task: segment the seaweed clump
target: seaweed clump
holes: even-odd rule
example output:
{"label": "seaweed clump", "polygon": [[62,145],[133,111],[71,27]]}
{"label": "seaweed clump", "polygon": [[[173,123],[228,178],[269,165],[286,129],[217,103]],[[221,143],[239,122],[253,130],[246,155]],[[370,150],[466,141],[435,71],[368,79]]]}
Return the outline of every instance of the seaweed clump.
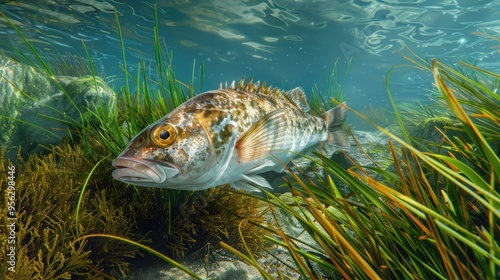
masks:
{"label": "seaweed clump", "polygon": [[242,238],[253,251],[257,252],[262,242],[262,231],[255,225],[263,222],[264,218],[259,211],[260,201],[238,192],[231,191],[229,186],[222,186],[195,193],[190,196],[184,196],[183,200],[173,207],[170,212],[167,208],[166,194],[172,190],[156,189],[138,189],[143,195],[140,203],[135,203],[131,206],[138,208],[130,210],[137,215],[137,227],[152,240],[152,248],[163,252],[168,256],[178,259],[200,257],[207,258],[213,253],[219,251],[221,241],[231,244],[236,247],[243,248]]}
{"label": "seaweed clump", "polygon": [[[127,217],[123,208],[112,202],[112,192],[106,189],[96,190],[94,194],[86,193],[83,198],[84,203],[78,216],[78,224],[76,220],[76,208],[80,190],[84,184],[90,170],[94,167],[94,163],[83,155],[83,150],[78,146],[73,147],[68,144],[54,147],[51,153],[45,156],[32,155],[24,162],[15,166],[15,217],[15,240],[15,268],[14,279],[69,279],[75,276],[83,278],[103,278],[106,270],[112,267],[122,274],[126,271],[128,265],[127,258],[134,257],[138,252],[138,248],[125,244],[114,244],[108,241],[103,246],[87,241],[72,243],[79,234],[102,233],[133,237],[132,230],[133,225]],[[1,260],[0,269],[6,272],[8,268],[5,260],[9,231],[6,226],[0,227]],[[105,177],[104,173],[97,171],[88,183],[94,184]],[[0,204],[2,216],[6,217],[7,199],[3,199]],[[5,176],[0,176],[0,183],[4,194],[7,185]],[[6,165],[1,165],[2,173],[6,174]],[[105,253],[107,258],[98,258],[98,256]]]}
{"label": "seaweed clump", "polygon": [[243,242],[255,253],[259,251],[262,241],[263,230],[254,225],[263,223],[265,218],[259,211],[260,201],[244,194],[231,190],[230,185],[226,185],[210,189],[195,200],[188,209],[191,213],[191,218],[187,217],[186,221],[192,224],[198,229],[197,236],[199,236],[198,240],[193,245],[194,250],[206,248],[220,249],[220,241],[230,244],[241,249],[245,246]]}

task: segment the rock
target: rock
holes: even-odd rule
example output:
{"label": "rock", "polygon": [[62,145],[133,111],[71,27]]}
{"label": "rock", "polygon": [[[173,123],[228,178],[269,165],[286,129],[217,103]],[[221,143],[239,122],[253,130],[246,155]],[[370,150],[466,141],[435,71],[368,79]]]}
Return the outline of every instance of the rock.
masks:
{"label": "rock", "polygon": [[[215,265],[216,269],[206,271],[203,261],[195,262],[194,264],[188,265],[188,268],[204,279],[231,280],[237,279],[240,280],[252,280],[263,279],[257,269],[247,264],[237,260],[224,260],[222,261],[217,261]],[[155,270],[146,269],[148,270],[137,270],[134,274],[131,279],[135,279],[176,280],[189,280],[194,279],[178,268],[166,267]]]}
{"label": "rock", "polygon": [[59,143],[65,137],[69,135],[69,130],[73,129],[72,124],[77,124],[81,122],[81,115],[90,110],[95,110],[95,106],[99,104],[109,107],[115,102],[115,96],[112,89],[101,79],[96,76],[95,83],[93,76],[86,76],[72,80],[64,89],[66,93],[60,91],[43,100],[25,109],[21,113],[21,119],[23,123],[29,123],[30,125],[20,127],[16,132],[15,142],[22,143],[23,151],[28,148],[28,153],[39,152],[39,145],[47,146]]}
{"label": "rock", "polygon": [[439,142],[440,144],[443,136],[442,133],[443,131],[447,137],[451,138],[457,136],[462,136],[466,137],[466,135],[460,131],[447,129],[445,128],[450,127],[454,127],[458,128],[462,125],[456,121],[448,117],[444,116],[439,116],[435,117],[430,117],[425,119],[418,124],[414,130],[415,131],[410,132],[413,136],[423,140],[418,142],[425,147],[429,149],[434,153],[437,153],[439,149]]}
{"label": "rock", "polygon": [[3,133],[0,137],[0,145],[7,148],[7,157],[14,161],[17,151],[17,147],[22,146],[22,156],[24,157],[31,153],[36,153],[42,150],[39,146],[47,146],[60,143],[62,139],[69,136],[69,131],[74,130],[76,125],[81,122],[81,116],[90,110],[94,110],[96,105],[112,106],[116,99],[115,93],[100,77],[84,76],[79,78],[64,76],[56,76],[52,79],[43,71],[34,67],[19,63],[0,54],[0,74],[3,78],[0,82],[0,128]]}
{"label": "rock", "polygon": [[[203,258],[200,258],[190,262],[181,261],[181,264],[188,268],[203,279],[211,280],[259,280],[264,278],[256,268],[240,260],[233,256],[225,250],[220,250],[216,255],[225,255],[216,257],[218,260],[212,261],[206,265]],[[279,261],[287,262],[290,266],[294,266],[292,258],[287,250],[281,247],[275,246],[267,249],[277,258],[272,257],[267,254],[257,258],[262,268],[274,279],[279,279],[278,270],[285,279],[300,279],[300,275],[290,269]],[[193,279],[184,272],[167,264],[152,265],[132,268],[132,273],[127,275],[126,279],[149,280],[189,280]]]}
{"label": "rock", "polygon": [[35,100],[40,100],[49,96],[51,91],[51,84],[50,79],[37,68],[19,63],[5,56],[0,53],[0,130],[2,133],[0,136],[0,146],[7,147],[12,144],[11,138],[16,126],[19,124],[18,119],[21,109],[29,106]]}

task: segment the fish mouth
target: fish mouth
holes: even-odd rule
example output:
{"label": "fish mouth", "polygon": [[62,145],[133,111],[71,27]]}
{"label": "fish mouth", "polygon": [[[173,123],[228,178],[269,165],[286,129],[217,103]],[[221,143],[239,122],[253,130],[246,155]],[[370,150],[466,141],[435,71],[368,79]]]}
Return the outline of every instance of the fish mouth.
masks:
{"label": "fish mouth", "polygon": [[122,182],[136,185],[153,186],[160,184],[180,173],[179,169],[172,165],[166,163],[140,159],[129,157],[118,157],[112,161],[112,166],[116,168],[112,173],[113,178]]}

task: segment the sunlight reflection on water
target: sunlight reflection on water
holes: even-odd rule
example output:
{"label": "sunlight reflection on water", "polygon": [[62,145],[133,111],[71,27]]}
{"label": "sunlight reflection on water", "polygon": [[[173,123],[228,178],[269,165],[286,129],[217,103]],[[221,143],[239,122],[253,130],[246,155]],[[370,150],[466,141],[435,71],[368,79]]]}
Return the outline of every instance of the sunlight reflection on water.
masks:
{"label": "sunlight reflection on water", "polygon": [[[353,99],[366,101],[365,95],[376,101],[387,102],[382,79],[391,67],[405,62],[400,53],[407,46],[424,58],[436,57],[442,60],[453,61],[463,59],[489,69],[498,69],[498,42],[486,37],[472,34],[479,31],[499,38],[500,28],[500,1],[490,0],[469,1],[459,0],[280,0],[259,1],[255,0],[238,1],[230,0],[205,1],[173,0],[158,2],[157,7],[161,36],[175,55],[180,78],[190,77],[193,59],[205,61],[207,88],[217,86],[220,81],[238,79],[242,76],[260,77],[277,85],[284,84],[290,87],[300,85],[307,89],[315,84],[322,85],[336,58],[340,57],[341,66],[345,67],[352,56],[351,74],[354,78],[346,80],[344,88]],[[128,54],[131,59],[153,59],[152,39],[154,20],[152,1],[40,0],[35,4],[31,1],[6,1],[0,8],[27,36],[30,40],[47,52],[76,52],[82,54],[82,41],[86,43],[109,74],[118,74],[121,57],[114,12],[118,12]],[[397,90],[405,88],[406,92],[399,94],[401,100],[419,98],[425,95],[419,75],[411,71],[394,74],[393,82]],[[27,47],[0,17],[0,49],[28,52]],[[137,63],[129,63],[130,68]]]}

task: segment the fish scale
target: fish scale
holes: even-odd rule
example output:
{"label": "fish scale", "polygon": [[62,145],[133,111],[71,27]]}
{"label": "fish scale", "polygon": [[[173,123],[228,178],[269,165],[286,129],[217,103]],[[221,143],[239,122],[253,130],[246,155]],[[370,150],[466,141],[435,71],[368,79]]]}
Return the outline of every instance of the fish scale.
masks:
{"label": "fish scale", "polygon": [[285,165],[297,154],[312,146],[325,141],[339,145],[348,145],[347,137],[342,130],[346,111],[345,104],[340,105],[319,116],[308,115],[309,107],[305,93],[301,88],[285,91],[250,80],[246,82],[242,79],[238,83],[222,84],[219,89],[200,94],[190,99],[156,122],[147,127],[131,140],[123,152],[112,163],[116,169],[113,173],[114,178],[123,182],[140,186],[192,190],[201,190],[229,183],[233,188],[254,191],[259,190],[252,185],[269,188],[269,183],[258,174],[270,171],[282,172]]}

